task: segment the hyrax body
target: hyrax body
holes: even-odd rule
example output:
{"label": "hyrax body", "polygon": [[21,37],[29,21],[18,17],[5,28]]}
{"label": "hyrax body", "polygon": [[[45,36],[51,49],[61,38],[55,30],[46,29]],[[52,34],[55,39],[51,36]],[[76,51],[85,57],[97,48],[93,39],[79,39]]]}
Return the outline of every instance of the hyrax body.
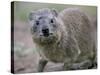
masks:
{"label": "hyrax body", "polygon": [[94,40],[92,32],[92,26],[89,19],[85,13],[76,8],[70,8],[66,9],[59,13],[58,14],[56,10],[51,10],[47,8],[46,8],[33,12],[31,12],[29,16],[29,19],[32,26],[31,28],[32,36],[33,40],[37,47],[41,58],[39,62],[38,72],[44,71],[43,70],[48,61],[57,62],[55,63],[60,62],[64,63],[64,68],[65,70],[76,69],[86,69],[92,66],[92,64],[96,55],[95,54]]}

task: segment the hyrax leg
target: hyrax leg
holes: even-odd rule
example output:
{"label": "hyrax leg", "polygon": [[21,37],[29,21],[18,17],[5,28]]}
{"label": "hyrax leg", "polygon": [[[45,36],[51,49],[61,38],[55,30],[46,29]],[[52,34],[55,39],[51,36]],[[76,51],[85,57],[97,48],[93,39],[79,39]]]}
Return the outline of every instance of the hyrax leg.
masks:
{"label": "hyrax leg", "polygon": [[86,60],[80,63],[74,64],[73,65],[72,69],[87,69],[92,66],[92,61],[88,60]]}
{"label": "hyrax leg", "polygon": [[85,60],[85,61],[78,63],[69,63],[71,64],[65,63],[64,66],[64,70],[73,70],[82,69],[86,69],[90,68],[93,64],[90,60]]}
{"label": "hyrax leg", "polygon": [[39,61],[38,68],[38,72],[43,72],[44,68],[48,61],[43,59],[40,59]]}
{"label": "hyrax leg", "polygon": [[63,69],[66,70],[71,70],[72,64],[73,63],[64,63]]}

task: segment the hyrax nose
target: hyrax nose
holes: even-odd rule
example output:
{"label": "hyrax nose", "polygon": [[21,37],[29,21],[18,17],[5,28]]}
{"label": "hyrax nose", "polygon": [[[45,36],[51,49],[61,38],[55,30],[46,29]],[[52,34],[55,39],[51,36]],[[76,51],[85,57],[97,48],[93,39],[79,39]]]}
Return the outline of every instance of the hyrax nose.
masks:
{"label": "hyrax nose", "polygon": [[49,29],[47,28],[43,29],[42,28],[42,32],[45,37],[48,37],[49,35]]}

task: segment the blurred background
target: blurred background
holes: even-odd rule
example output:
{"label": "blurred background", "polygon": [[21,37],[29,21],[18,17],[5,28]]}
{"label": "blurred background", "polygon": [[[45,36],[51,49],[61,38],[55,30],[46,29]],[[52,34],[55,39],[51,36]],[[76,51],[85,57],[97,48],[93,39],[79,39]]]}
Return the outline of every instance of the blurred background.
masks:
{"label": "blurred background", "polygon": [[[30,30],[30,26],[28,20],[28,16],[31,11],[35,11],[42,8],[50,8],[50,9],[54,8],[58,10],[58,12],[62,11],[63,9],[70,8],[79,8],[83,11],[89,16],[92,21],[97,18],[97,7],[95,6],[88,6],[74,5],[56,4],[42,3],[26,2],[14,2],[14,72],[17,73],[30,73],[37,72],[37,68],[39,57],[39,56],[36,50],[35,45],[32,40]],[[60,63],[56,64],[56,63],[49,62],[45,68],[44,70],[45,72],[52,71],[59,71],[57,70],[61,71],[62,69],[62,65],[64,64]]]}

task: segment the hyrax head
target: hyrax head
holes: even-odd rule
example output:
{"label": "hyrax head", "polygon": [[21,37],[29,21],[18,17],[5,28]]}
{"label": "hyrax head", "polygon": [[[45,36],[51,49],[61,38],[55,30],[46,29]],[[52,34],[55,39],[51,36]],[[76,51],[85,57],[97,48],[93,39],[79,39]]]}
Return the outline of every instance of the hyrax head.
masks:
{"label": "hyrax head", "polygon": [[59,26],[57,20],[58,13],[53,9],[51,10],[47,8],[43,8],[45,9],[41,9],[34,12],[31,12],[29,15],[29,19],[31,26],[31,32],[33,36],[33,40],[37,43],[42,45],[47,44],[52,44],[57,42],[59,38],[59,33],[60,35],[59,30]]}

